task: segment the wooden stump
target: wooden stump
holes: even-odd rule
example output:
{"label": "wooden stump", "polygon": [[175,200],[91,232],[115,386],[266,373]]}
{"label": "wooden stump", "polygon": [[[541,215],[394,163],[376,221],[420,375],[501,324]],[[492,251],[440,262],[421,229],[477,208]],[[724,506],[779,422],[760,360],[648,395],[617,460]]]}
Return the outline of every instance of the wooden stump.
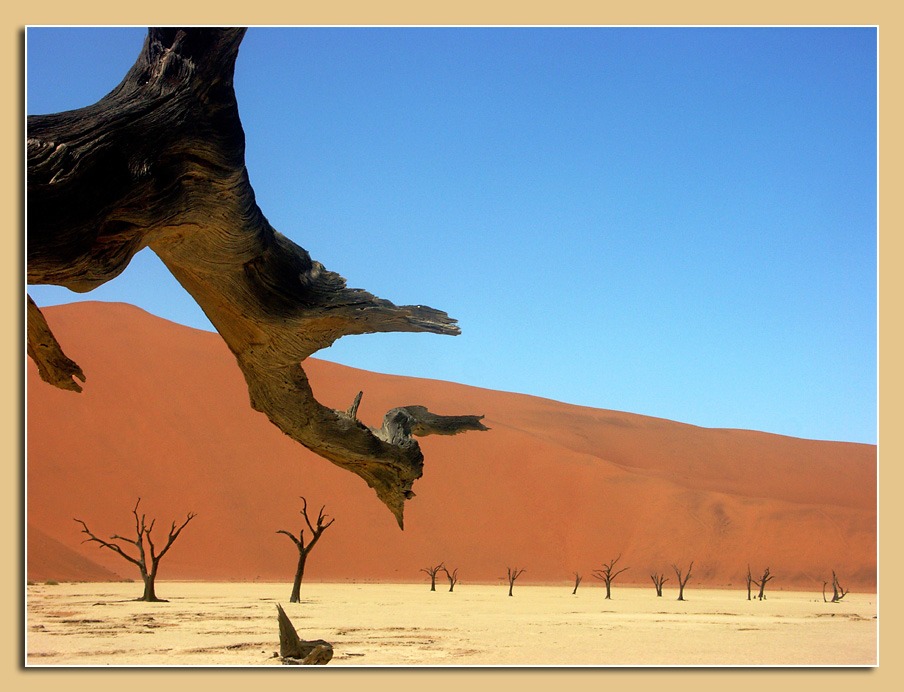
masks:
{"label": "wooden stump", "polygon": [[280,642],[280,655],[283,665],[326,665],[333,657],[333,648],[331,644],[321,639],[311,641],[301,640],[296,630],[280,604],[277,604]]}

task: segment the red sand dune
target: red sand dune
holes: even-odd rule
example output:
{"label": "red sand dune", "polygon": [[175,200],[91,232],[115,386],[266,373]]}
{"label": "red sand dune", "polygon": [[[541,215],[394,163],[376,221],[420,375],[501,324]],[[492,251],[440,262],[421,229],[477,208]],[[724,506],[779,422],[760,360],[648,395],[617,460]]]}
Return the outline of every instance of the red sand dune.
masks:
{"label": "red sand dune", "polygon": [[619,583],[650,584],[651,572],[666,572],[694,561],[692,584],[742,587],[748,563],[755,575],[770,566],[773,588],[821,589],[834,568],[846,589],[876,589],[876,446],[805,440],[752,431],[708,429],[640,415],[575,406],[544,399],[448,383],[371,373],[313,359],[304,364],[321,403],[345,410],[359,389],[365,391],[358,417],[372,426],[393,406],[419,403],[438,413],[483,413],[490,432],[422,439],[426,470],[407,506],[404,532],[362,480],[304,449],[250,408],[242,374],[218,335],[177,325],[125,304],[83,303],[45,309],[46,317],[68,355],[81,365],[88,379],[81,395],[42,384],[30,360],[27,375],[27,463],[28,575],[29,579],[107,580],[111,572],[137,580],[137,569],[111,552],[82,542],[77,516],[100,535],[130,535],[134,502],[157,521],[157,539],[190,511],[198,514],[163,560],[159,579],[291,581],[298,552],[278,529],[301,530],[300,495],[335,519],[310,557],[305,579],[333,581],[423,581],[421,568],[442,562],[459,569],[461,582],[497,583],[509,566],[527,568],[519,582],[568,582],[575,571],[585,575],[621,554]]}

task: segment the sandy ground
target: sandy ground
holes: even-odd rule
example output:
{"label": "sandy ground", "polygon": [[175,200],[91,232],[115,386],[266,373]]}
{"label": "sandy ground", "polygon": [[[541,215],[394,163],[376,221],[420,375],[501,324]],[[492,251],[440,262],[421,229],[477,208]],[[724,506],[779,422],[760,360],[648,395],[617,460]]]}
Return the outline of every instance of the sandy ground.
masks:
{"label": "sandy ground", "polygon": [[572,595],[572,586],[515,585],[513,597],[507,597],[507,585],[457,585],[452,594],[444,583],[431,593],[428,584],[303,584],[301,604],[288,604],[289,584],[159,582],[157,592],[169,602],[152,604],[134,601],[142,586],[137,582],[40,584],[27,586],[25,637],[27,666],[279,666],[276,603],[282,604],[303,639],[325,639],[335,646],[331,666],[864,666],[877,665],[877,602],[875,594],[848,594],[840,604],[823,603],[821,593],[769,591],[765,601],[746,601],[746,591],[688,589],[683,603],[668,586],[660,599],[651,588],[614,587],[612,600],[605,600],[603,588],[582,586]]}

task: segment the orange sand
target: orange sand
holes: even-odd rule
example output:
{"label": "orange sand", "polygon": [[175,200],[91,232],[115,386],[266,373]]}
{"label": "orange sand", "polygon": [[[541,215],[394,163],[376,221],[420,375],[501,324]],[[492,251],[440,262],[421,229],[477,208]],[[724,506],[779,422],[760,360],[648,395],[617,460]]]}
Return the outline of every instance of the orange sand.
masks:
{"label": "orange sand", "polygon": [[441,382],[370,373],[314,359],[304,363],[317,396],[324,404],[345,410],[359,390],[365,391],[358,417],[372,426],[393,406],[419,403],[440,414],[483,413],[490,432],[422,439],[426,470],[406,508],[404,533],[362,480],[305,450],[250,408],[243,378],[219,336],[177,325],[125,304],[81,303],[44,310],[66,353],[83,367],[88,379],[81,395],[42,384],[30,360],[27,375],[27,463],[28,577],[35,580],[109,580],[109,571],[136,580],[138,571],[115,554],[82,544],[78,516],[100,535],[131,532],[131,510],[138,496],[161,535],[190,511],[198,514],[161,564],[160,579],[291,581],[297,553],[293,544],[275,531],[302,529],[299,495],[337,519],[309,558],[309,580],[415,582],[427,579],[420,568],[443,561],[458,569],[462,582],[496,584],[508,565],[527,568],[518,584],[565,583],[578,571],[591,583],[590,571],[618,555],[628,569],[616,583],[648,585],[650,572],[666,572],[694,561],[692,585],[741,586],[749,563],[755,575],[770,566],[775,589],[820,590],[834,568],[847,589],[876,590],[876,446],[805,440],[752,431],[707,429],[640,415],[575,406],[544,399]]}

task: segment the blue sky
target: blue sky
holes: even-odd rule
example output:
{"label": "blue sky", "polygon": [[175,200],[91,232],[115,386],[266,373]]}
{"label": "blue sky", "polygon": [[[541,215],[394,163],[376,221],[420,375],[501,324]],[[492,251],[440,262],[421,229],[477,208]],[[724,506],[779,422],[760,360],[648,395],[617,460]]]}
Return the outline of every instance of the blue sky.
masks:
{"label": "blue sky", "polygon": [[[431,304],[458,319],[463,333],[458,337],[400,334],[345,337],[317,357],[375,371],[445,380],[714,427],[754,429],[800,437],[875,443],[877,438],[877,146],[876,31],[870,28],[265,28],[250,28],[239,53],[235,84],[246,140],[246,160],[259,205],[273,225],[350,283],[399,304]],[[31,28],[27,30],[27,113],[45,113],[86,106],[114,88],[134,61],[146,35],[143,28]],[[212,330],[202,312],[147,249],[119,278],[83,296],[57,287],[28,287],[39,306],[81,300],[125,300],[167,319]]]}

